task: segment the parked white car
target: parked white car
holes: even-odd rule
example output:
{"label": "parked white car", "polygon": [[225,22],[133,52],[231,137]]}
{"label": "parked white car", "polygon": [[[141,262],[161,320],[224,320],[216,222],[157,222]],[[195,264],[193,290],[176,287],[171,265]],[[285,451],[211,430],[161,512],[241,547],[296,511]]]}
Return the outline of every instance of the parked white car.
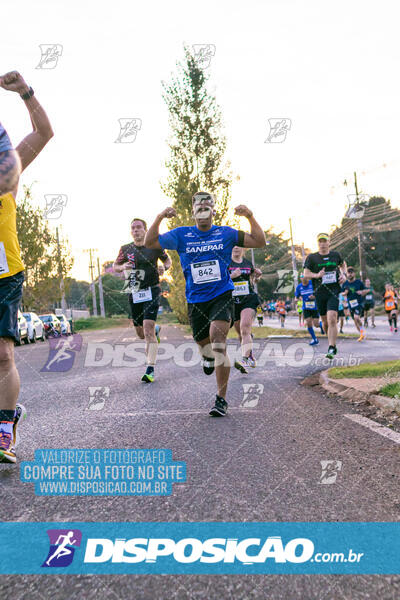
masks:
{"label": "parked white car", "polygon": [[71,335],[71,327],[69,322],[64,314],[61,314],[56,316],[59,320],[61,324],[61,331],[62,335]]}
{"label": "parked white car", "polygon": [[37,339],[39,339],[44,342],[46,339],[45,333],[45,329],[43,323],[39,318],[37,314],[33,312],[23,313],[23,315],[27,321],[28,335],[30,343],[35,343]]}
{"label": "parked white car", "polygon": [[20,310],[18,310],[18,323],[17,338],[15,342],[15,344],[19,346],[21,345],[21,344],[22,339],[26,345],[30,342],[28,334],[28,327],[27,322],[25,318]]}

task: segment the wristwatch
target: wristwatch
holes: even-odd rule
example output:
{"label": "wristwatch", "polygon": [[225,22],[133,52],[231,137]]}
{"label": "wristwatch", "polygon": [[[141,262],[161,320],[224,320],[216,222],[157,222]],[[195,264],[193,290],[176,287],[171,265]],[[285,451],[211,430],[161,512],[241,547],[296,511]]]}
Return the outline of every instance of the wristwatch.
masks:
{"label": "wristwatch", "polygon": [[27,100],[31,98],[34,94],[34,91],[32,87],[30,87],[28,91],[24,94],[20,94],[20,95],[23,100]]}

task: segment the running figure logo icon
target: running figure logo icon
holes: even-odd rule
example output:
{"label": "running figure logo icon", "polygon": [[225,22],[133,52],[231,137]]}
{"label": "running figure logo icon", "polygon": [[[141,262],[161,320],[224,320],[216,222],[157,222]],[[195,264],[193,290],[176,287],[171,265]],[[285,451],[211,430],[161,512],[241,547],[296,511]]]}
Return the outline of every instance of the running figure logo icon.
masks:
{"label": "running figure logo icon", "polygon": [[82,347],[82,336],[79,334],[75,334],[67,339],[61,338],[49,338],[49,355],[46,363],[41,370],[41,372],[65,372],[71,369],[74,363],[76,352],[80,351]]}
{"label": "running figure logo icon", "polygon": [[257,406],[259,401],[260,396],[263,394],[264,388],[264,384],[259,384],[253,383],[251,384],[243,384],[243,399],[240,406],[246,408],[252,408]]}
{"label": "running figure logo icon", "polygon": [[275,293],[284,294],[288,294],[294,289],[293,271],[285,269],[286,270],[278,270],[277,272],[279,280],[276,288]]}
{"label": "running figure logo icon", "polygon": [[201,69],[205,69],[209,67],[211,62],[211,58],[215,55],[216,50],[216,46],[212,44],[195,44],[191,47],[193,48],[194,55],[197,65]]}
{"label": "running figure logo icon", "polygon": [[124,272],[124,285],[120,293],[130,293],[139,291],[140,287],[142,281],[144,281],[145,275],[145,270],[141,269],[126,269]]}
{"label": "running figure logo icon", "polygon": [[137,132],[141,129],[142,125],[142,120],[138,118],[122,118],[118,120],[120,127],[120,131],[116,140],[115,139],[115,143],[132,143],[136,140]]}
{"label": "running figure logo icon", "polygon": [[50,546],[48,554],[44,562],[41,566],[44,567],[68,567],[72,562],[74,557],[75,549],[80,546],[82,538],[82,533],[80,530],[56,529],[47,530],[47,534],[50,542]]}
{"label": "running figure logo icon", "polygon": [[41,57],[39,63],[36,67],[36,69],[53,69],[57,66],[59,57],[62,56],[63,46],[59,44],[41,44],[39,46],[41,53]]}
{"label": "running figure logo icon", "polygon": [[46,206],[43,212],[44,218],[49,219],[57,219],[61,217],[63,209],[67,203],[67,196],[64,194],[46,194],[45,196]]}
{"label": "running figure logo icon", "polygon": [[269,134],[264,143],[281,143],[285,141],[288,132],[291,128],[291,119],[285,118],[272,118],[268,120],[270,129]]}
{"label": "running figure logo icon", "polygon": [[332,484],[336,482],[337,476],[339,472],[342,468],[342,462],[337,460],[321,460],[320,463],[321,463],[322,471],[319,482],[321,484]]}
{"label": "running figure logo icon", "polygon": [[92,410],[101,410],[104,408],[105,402],[109,397],[110,393],[110,387],[89,387],[89,404],[87,409]]}
{"label": "running figure logo icon", "polygon": [[350,194],[347,196],[349,201],[349,206],[345,214],[345,217],[351,219],[361,219],[364,215],[365,209],[367,205],[370,198],[369,194]]}

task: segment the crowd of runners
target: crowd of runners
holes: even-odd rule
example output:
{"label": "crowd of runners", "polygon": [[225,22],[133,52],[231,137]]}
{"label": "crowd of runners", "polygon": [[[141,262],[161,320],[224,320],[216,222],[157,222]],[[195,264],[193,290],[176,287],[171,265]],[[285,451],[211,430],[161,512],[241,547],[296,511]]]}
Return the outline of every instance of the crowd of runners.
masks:
{"label": "crowd of runners", "polygon": [[[212,193],[200,191],[192,196],[192,217],[195,222],[160,234],[159,229],[162,221],[176,217],[175,208],[166,207],[149,228],[142,215],[131,220],[132,242],[122,245],[114,264],[114,271],[125,274],[128,285],[131,316],[137,336],[145,341],[146,369],[141,378],[144,383],[154,383],[160,327],[156,324],[160,301],[160,277],[172,265],[167,250],[178,253],[186,285],[185,292],[191,329],[202,358],[201,364],[205,375],[216,375],[216,398],[209,414],[213,416],[226,416],[228,405],[226,399],[230,368],[227,352],[227,337],[231,326],[236,332],[241,343],[242,358],[233,365],[244,374],[257,365],[253,352],[252,328],[255,317],[262,326],[265,312],[271,319],[275,314],[284,328],[287,313],[293,308],[291,299],[281,297],[266,302],[261,301],[256,291],[256,285],[263,273],[245,257],[246,248],[263,248],[266,244],[265,234],[250,208],[241,204],[235,208],[236,216],[247,218],[250,232],[215,224],[216,200]],[[38,155],[53,135],[52,127],[33,90],[16,71],[0,78],[0,87],[19,94],[26,106],[33,126],[32,132],[14,149],[4,127],[0,124],[0,436],[0,462],[16,462],[17,427],[25,413],[24,407],[17,402],[19,393],[19,378],[14,359],[14,342],[18,331],[17,315],[22,296],[24,273],[16,226],[16,197],[20,174]],[[299,324],[307,327],[313,346],[319,343],[315,329],[328,336],[327,358],[333,359],[337,352],[337,331],[343,331],[344,319],[352,318],[359,332],[359,342],[364,339],[369,316],[375,328],[374,308],[376,295],[369,281],[357,278],[355,269],[347,265],[339,252],[330,249],[329,235],[321,233],[317,235],[318,251],[306,256],[300,281],[295,291]],[[387,283],[383,298],[391,330],[397,333],[398,292]]]}

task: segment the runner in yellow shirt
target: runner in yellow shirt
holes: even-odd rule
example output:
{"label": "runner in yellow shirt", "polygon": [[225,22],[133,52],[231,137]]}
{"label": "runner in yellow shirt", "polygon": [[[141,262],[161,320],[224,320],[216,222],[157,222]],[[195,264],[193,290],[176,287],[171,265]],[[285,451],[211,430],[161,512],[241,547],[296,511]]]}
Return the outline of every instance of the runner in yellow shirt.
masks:
{"label": "runner in yellow shirt", "polygon": [[19,305],[22,297],[22,286],[24,279],[23,265],[18,241],[16,223],[16,197],[20,175],[41,151],[54,134],[45,112],[35,97],[33,89],[29,87],[18,72],[12,71],[0,77],[0,87],[6,90],[18,93],[24,102],[30,116],[33,129],[14,150],[6,131],[0,122],[0,383],[0,462],[16,463],[15,447],[17,439],[17,425],[26,413],[24,407],[17,403],[19,392],[19,377],[14,358],[14,341],[17,335]]}

